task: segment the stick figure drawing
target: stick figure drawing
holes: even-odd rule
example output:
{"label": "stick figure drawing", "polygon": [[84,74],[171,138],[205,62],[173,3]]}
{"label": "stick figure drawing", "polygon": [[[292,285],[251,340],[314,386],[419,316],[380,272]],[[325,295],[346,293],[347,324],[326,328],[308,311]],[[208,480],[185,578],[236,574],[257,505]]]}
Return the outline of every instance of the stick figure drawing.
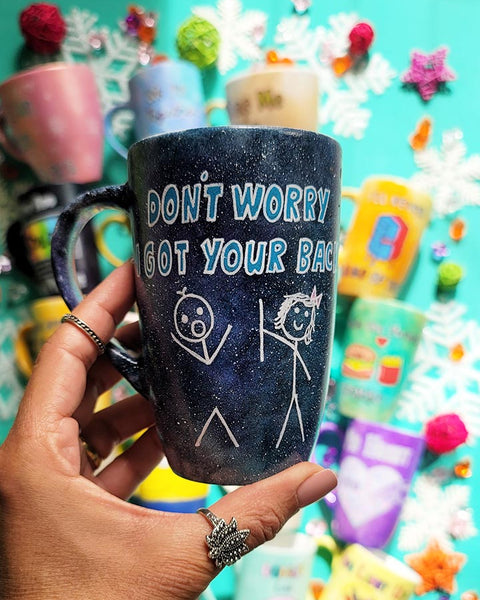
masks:
{"label": "stick figure drawing", "polygon": [[217,356],[224,344],[232,328],[229,324],[220,341],[211,355],[207,346],[207,341],[214,328],[214,316],[212,308],[205,298],[198,295],[186,292],[186,287],[177,293],[181,296],[174,308],[174,323],[176,332],[178,337],[173,333],[170,334],[175,342],[190,354],[206,365],[211,365]]}
{"label": "stick figure drawing", "polygon": [[318,295],[315,286],[310,296],[299,292],[291,295],[286,295],[274,321],[274,326],[280,333],[270,331],[264,328],[264,313],[263,300],[259,298],[260,342],[260,361],[264,363],[264,337],[268,335],[292,348],[293,356],[292,389],[290,402],[280,434],[275,447],[279,447],[285,432],[293,405],[295,406],[301,433],[302,441],[305,441],[303,422],[297,391],[297,364],[301,365],[308,381],[312,379],[298,348],[301,341],[308,346],[312,340],[312,335],[315,329],[315,321],[316,311],[320,305],[323,294]]}

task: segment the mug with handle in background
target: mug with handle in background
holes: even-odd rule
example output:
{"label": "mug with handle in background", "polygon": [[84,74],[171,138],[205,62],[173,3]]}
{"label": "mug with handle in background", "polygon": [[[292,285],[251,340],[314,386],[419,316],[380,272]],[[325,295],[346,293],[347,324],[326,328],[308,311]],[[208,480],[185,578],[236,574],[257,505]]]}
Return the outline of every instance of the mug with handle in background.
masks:
{"label": "mug with handle in background", "polygon": [[387,176],[372,176],[366,180],[360,190],[348,188],[342,188],[342,197],[352,199],[355,204],[355,210],[343,242],[339,257],[340,275],[338,286],[339,294],[356,297],[374,296],[381,297],[393,297],[397,296],[407,278],[418,252],[423,231],[428,224],[432,208],[432,202],[429,195],[413,188],[409,182],[401,179]]}
{"label": "mug with handle in background", "polygon": [[103,165],[103,120],[100,99],[93,71],[86,64],[55,62],[33,67],[15,74],[0,84],[0,143],[10,155],[30,166],[43,183],[89,183],[101,180]]}
{"label": "mug with handle in background", "polygon": [[86,193],[60,216],[53,240],[52,255],[58,286],[70,309],[82,299],[71,265],[70,249],[79,225],[100,208],[122,208],[130,214],[133,236],[136,292],[142,336],[140,356],[132,354],[115,342],[108,345],[109,357],[134,388],[152,401],[156,410],[158,428],[170,466],[179,476],[208,483],[236,485],[256,481],[310,457],[318,432],[328,386],[335,303],[335,280],[340,186],[341,150],[336,140],[316,133],[291,129],[263,127],[209,127],[163,134],[139,141],[129,149],[129,183]]}
{"label": "mug with handle in background", "polygon": [[387,544],[397,525],[405,497],[424,450],[424,439],[421,435],[385,424],[353,419],[348,426],[339,463],[336,501],[333,506],[332,531],[336,538],[348,543],[356,542],[372,548],[382,548]]}
{"label": "mug with handle in background", "polygon": [[380,550],[365,547],[356,543],[348,546],[342,552],[334,554],[332,562],[332,573],[320,596],[320,600],[409,600],[414,593],[416,587],[421,581],[421,576],[403,562]]}
{"label": "mug with handle in background", "polygon": [[426,321],[426,315],[417,308],[399,300],[385,298],[357,298],[353,303],[349,313],[344,342],[345,346],[337,390],[338,409],[344,416],[382,422],[388,422],[394,415],[400,395],[409,373]]}
{"label": "mug with handle in background", "polygon": [[29,311],[31,316],[31,320],[23,324],[19,329],[15,345],[15,354],[18,368],[24,377],[28,379],[32,375],[33,366],[42,346],[54,332],[60,323],[62,316],[69,311],[62,297],[57,295],[33,300],[30,304]]}
{"label": "mug with handle in background", "polygon": [[[317,131],[319,124],[319,100],[320,96],[319,81],[317,73],[304,67],[292,65],[268,65],[263,68],[253,69],[239,74],[230,79],[226,85],[226,107],[231,125],[256,125],[289,127]],[[208,104],[212,109],[221,107],[216,101]]]}
{"label": "mug with handle in background", "polygon": [[107,112],[105,119],[105,126],[106,138],[114,150],[127,159],[128,148],[116,137],[113,128],[113,118],[118,113],[128,111],[134,114],[134,130],[135,142],[153,135],[166,132],[206,126],[206,113],[202,82],[200,70],[190,62],[179,60],[165,60],[143,69],[136,73],[129,82],[130,99],[125,103],[114,107]]}

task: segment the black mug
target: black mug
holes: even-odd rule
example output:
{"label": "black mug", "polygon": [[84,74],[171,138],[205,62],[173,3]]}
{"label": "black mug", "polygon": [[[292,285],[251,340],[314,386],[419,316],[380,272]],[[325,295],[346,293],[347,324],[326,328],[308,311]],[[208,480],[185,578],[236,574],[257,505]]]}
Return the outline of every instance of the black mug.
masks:
{"label": "black mug", "polygon": [[[69,183],[65,184],[44,184],[33,187],[18,196],[19,212],[19,219],[11,225],[7,233],[7,246],[17,268],[34,281],[38,292],[41,296],[50,296],[59,295],[51,264],[51,238],[59,215],[66,206],[74,200],[81,189],[78,185]],[[82,292],[88,293],[101,281],[93,227],[89,223],[82,231],[75,249],[75,263],[78,279]]]}
{"label": "black mug", "polygon": [[60,292],[72,309],[81,299],[68,252],[79,224],[100,208],[121,208],[130,215],[136,275],[136,291],[142,339],[139,356],[114,343],[107,348],[112,361],[135,389],[151,400],[155,408],[158,429],[170,465],[177,474],[190,479],[217,484],[246,484],[270,475],[310,457],[318,432],[327,391],[335,309],[335,279],[339,221],[341,154],[338,142],[321,134],[293,129],[258,127],[223,127],[194,129],[158,135],[135,143],[128,154],[129,183],[86,193],[60,216],[52,243],[53,264]]}

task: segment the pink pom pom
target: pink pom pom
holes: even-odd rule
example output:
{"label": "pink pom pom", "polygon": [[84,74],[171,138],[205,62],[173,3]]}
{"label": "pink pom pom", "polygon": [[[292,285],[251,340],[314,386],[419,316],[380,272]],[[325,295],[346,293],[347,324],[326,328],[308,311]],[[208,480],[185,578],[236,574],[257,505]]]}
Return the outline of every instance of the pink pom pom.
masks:
{"label": "pink pom pom", "polygon": [[356,24],[352,29],[349,35],[350,44],[349,53],[354,56],[362,56],[367,53],[374,39],[374,32],[372,27],[367,22],[362,22]]}
{"label": "pink pom pom", "polygon": [[425,439],[427,447],[430,451],[436,454],[443,454],[453,450],[465,442],[468,436],[468,432],[465,425],[458,415],[454,413],[449,413],[432,418],[426,425],[425,435]]}

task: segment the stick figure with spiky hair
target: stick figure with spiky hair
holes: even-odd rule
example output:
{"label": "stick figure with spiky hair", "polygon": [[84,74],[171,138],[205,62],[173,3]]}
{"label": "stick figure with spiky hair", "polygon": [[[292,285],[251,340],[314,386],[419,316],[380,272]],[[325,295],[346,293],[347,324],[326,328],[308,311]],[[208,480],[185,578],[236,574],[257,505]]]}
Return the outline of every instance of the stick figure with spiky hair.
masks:
{"label": "stick figure with spiky hair", "polygon": [[323,294],[317,295],[315,286],[310,296],[299,292],[294,294],[285,296],[274,322],[275,329],[281,333],[269,331],[264,328],[264,317],[263,300],[259,299],[260,327],[260,361],[264,362],[264,334],[268,335],[290,347],[293,352],[292,392],[289,407],[276,445],[278,449],[283,438],[293,405],[295,406],[303,442],[305,440],[303,422],[297,392],[297,364],[300,363],[309,382],[312,378],[298,348],[300,341],[308,345],[312,342],[312,335],[315,329],[316,310],[319,308]]}

